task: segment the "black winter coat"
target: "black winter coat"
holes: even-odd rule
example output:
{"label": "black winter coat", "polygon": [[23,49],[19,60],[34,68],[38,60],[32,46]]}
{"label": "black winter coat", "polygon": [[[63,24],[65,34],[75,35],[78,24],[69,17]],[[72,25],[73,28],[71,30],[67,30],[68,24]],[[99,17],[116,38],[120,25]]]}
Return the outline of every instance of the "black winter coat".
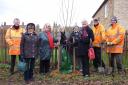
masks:
{"label": "black winter coat", "polygon": [[[78,36],[80,35],[79,32],[72,32],[68,41],[69,47],[69,52],[72,57],[73,55],[73,47],[75,47],[75,55],[77,55],[77,50],[78,42],[80,37]],[[73,41],[74,38],[74,43]]]}
{"label": "black winter coat", "polygon": [[66,37],[65,32],[59,32],[61,33],[61,37],[60,44],[62,45],[66,45]]}
{"label": "black winter coat", "polygon": [[93,42],[94,40],[94,35],[92,29],[88,26],[86,27],[87,37],[83,39],[81,36],[82,36],[83,27],[80,31],[79,34],[80,34],[77,47],[77,52],[76,50],[77,54],[76,52],[77,56],[84,56],[88,54],[85,54],[89,52],[88,51],[90,44],[90,38]]}

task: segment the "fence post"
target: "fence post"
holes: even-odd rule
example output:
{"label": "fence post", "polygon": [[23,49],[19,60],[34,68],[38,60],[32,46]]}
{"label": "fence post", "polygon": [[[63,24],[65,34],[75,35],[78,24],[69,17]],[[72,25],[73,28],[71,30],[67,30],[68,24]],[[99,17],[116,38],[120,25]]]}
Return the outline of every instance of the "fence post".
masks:
{"label": "fence post", "polygon": [[59,44],[58,49],[57,55],[58,59],[58,71],[60,71],[60,61],[61,54],[60,50],[61,52],[60,46]]}
{"label": "fence post", "polygon": [[[76,65],[75,52],[75,47],[73,47],[73,72],[75,72]],[[73,44],[75,41],[74,36],[73,38]]]}

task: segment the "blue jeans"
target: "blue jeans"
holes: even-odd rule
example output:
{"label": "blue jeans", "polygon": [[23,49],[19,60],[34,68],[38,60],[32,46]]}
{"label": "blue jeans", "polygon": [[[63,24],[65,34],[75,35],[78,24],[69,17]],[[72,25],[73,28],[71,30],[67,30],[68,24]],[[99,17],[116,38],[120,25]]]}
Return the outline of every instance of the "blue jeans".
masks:
{"label": "blue jeans", "polygon": [[25,81],[29,80],[33,78],[33,71],[35,64],[35,58],[25,58],[25,62],[27,63],[27,69],[24,73],[24,79]]}
{"label": "blue jeans", "polygon": [[115,59],[116,61],[117,67],[118,71],[119,71],[123,70],[122,57],[120,53],[111,53],[109,57],[109,63],[111,68],[112,66],[112,70],[114,73],[115,69],[114,70],[115,67]]}

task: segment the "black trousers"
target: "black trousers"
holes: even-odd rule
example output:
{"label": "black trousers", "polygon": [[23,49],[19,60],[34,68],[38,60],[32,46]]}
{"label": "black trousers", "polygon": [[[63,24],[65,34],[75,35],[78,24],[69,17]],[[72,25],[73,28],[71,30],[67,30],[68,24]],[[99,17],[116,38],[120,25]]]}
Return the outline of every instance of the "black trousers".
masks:
{"label": "black trousers", "polygon": [[94,61],[93,59],[93,64],[96,70],[99,66],[100,68],[100,66],[105,68],[105,65],[101,57],[102,57],[101,54],[101,48],[99,47],[94,47],[95,57]]}
{"label": "black trousers", "polygon": [[[14,69],[16,60],[16,55],[11,55],[11,62],[10,73],[14,73]],[[21,56],[19,55],[18,54],[19,58],[19,62],[21,60]]]}
{"label": "black trousers", "polygon": [[35,58],[25,58],[25,61],[27,65],[27,69],[24,73],[24,79],[25,81],[29,80],[33,78],[33,71],[35,64]]}
{"label": "black trousers", "polygon": [[45,73],[49,72],[50,64],[50,60],[40,60],[40,73],[47,74]]}
{"label": "black trousers", "polygon": [[83,76],[88,75],[90,75],[89,70],[89,61],[88,52],[84,53],[87,55],[81,55],[77,56],[79,57],[82,64],[82,70]]}

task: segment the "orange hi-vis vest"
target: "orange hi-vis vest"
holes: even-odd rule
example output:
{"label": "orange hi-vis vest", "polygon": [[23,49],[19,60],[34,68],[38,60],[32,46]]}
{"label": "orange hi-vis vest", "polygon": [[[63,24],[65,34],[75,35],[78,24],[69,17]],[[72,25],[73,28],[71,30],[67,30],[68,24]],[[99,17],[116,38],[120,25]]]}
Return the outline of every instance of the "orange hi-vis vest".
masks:
{"label": "orange hi-vis vest", "polygon": [[117,23],[118,24],[114,24],[116,25],[110,27],[106,32],[106,42],[111,42],[114,44],[111,46],[107,46],[107,52],[110,53],[123,53],[123,49],[125,36],[125,30],[122,26]]}
{"label": "orange hi-vis vest", "polygon": [[101,47],[101,44],[104,40],[105,42],[105,29],[103,25],[99,24],[98,26],[94,27],[93,27],[92,31],[93,29],[94,36],[93,47]]}
{"label": "orange hi-vis vest", "polygon": [[20,55],[20,45],[22,34],[23,33],[26,31],[22,28],[21,27],[17,30],[11,27],[12,28],[8,28],[6,33],[5,38],[6,41],[9,46],[9,55]]}

